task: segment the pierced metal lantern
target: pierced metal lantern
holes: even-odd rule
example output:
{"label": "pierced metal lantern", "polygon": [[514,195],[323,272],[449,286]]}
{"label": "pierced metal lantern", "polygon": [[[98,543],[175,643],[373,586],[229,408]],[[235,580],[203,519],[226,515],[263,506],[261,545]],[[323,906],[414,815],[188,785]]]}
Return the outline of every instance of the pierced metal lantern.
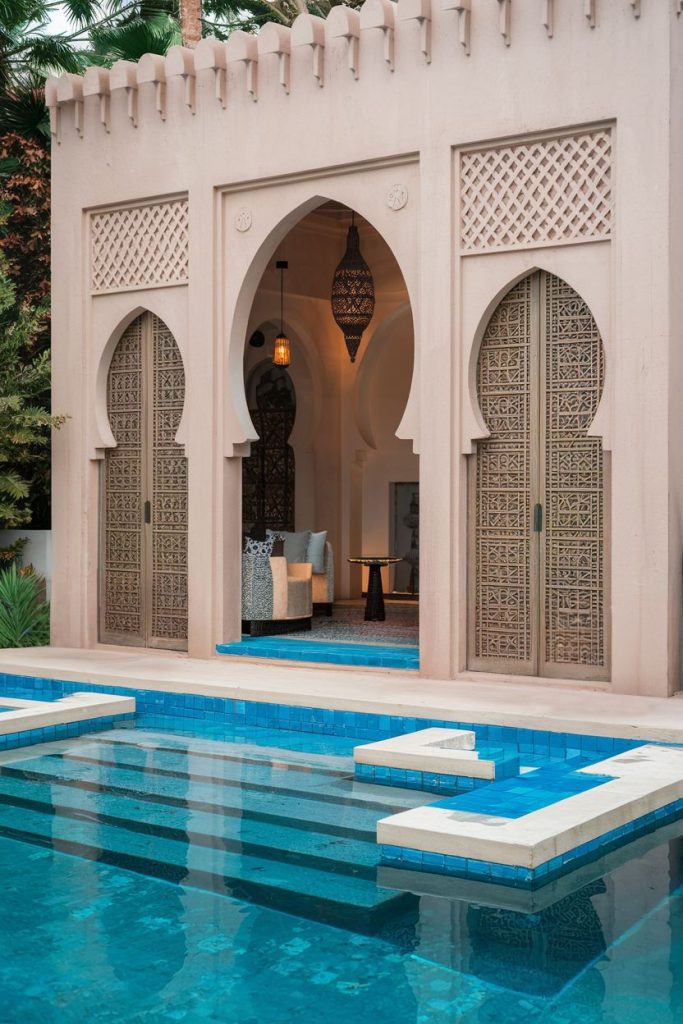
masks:
{"label": "pierced metal lantern", "polygon": [[288,367],[291,361],[290,350],[290,343],[288,337],[282,332],[274,339],[273,363],[277,366]]}
{"label": "pierced metal lantern", "polygon": [[354,362],[363,332],[368,326],[373,316],[375,303],[374,282],[371,272],[360,251],[359,233],[353,219],[347,237],[346,251],[336,270],[333,278],[331,300],[333,316],[343,333],[347,349],[352,363]]}
{"label": "pierced metal lantern", "polygon": [[276,267],[280,272],[280,302],[281,322],[280,331],[274,341],[273,358],[273,362],[276,366],[289,367],[291,358],[290,351],[290,342],[284,330],[284,317],[283,313],[284,301],[284,272],[288,267],[288,261],[279,259],[276,263]]}

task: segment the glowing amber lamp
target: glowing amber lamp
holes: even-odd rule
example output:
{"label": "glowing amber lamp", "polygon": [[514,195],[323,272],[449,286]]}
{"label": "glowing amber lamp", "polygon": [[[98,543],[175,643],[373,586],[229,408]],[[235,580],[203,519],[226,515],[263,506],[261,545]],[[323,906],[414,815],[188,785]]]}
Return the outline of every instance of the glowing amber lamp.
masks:
{"label": "glowing amber lamp", "polygon": [[279,259],[276,263],[276,267],[280,272],[280,284],[281,326],[280,331],[274,341],[273,360],[274,365],[285,367],[290,366],[290,342],[284,331],[284,272],[288,267],[288,261]]}
{"label": "glowing amber lamp", "polygon": [[287,336],[281,331],[274,340],[273,363],[278,366],[287,367],[290,365],[290,342]]}

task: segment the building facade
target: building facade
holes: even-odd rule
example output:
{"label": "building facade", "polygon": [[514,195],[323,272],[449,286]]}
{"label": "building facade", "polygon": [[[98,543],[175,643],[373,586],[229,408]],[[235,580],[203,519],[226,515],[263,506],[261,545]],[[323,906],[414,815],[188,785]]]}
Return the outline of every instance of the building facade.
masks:
{"label": "building facade", "polygon": [[[320,530],[323,502],[333,500],[340,594],[359,588],[346,562],[374,500],[355,480],[413,479],[419,464],[420,672],[443,679],[521,674],[605,685],[615,692],[665,696],[680,687],[683,464],[683,232],[682,3],[674,0],[367,0],[360,12],[336,6],[326,20],[302,14],[291,29],[267,23],[256,37],[235,33],[226,44],[205,38],[200,45],[47,82],[53,136],[53,408],[70,419],[55,435],[53,501],[53,643],[80,649],[113,643],[185,648],[199,658],[239,635],[243,462],[257,436],[249,406],[244,350],[254,329],[279,317],[271,264],[298,229],[307,278],[295,284],[290,327],[308,353],[296,400],[310,405],[311,437],[336,429],[350,470],[325,477],[325,459],[311,441],[309,476],[322,492],[310,514]],[[354,210],[378,262],[378,312],[353,365],[336,355],[315,363],[321,340],[333,326],[313,269],[344,212]],[[373,391],[372,364],[403,366],[387,384],[396,444],[373,470],[373,428],[364,395]],[[313,328],[303,312],[304,299],[320,312]],[[406,394],[394,410],[391,387]]]}

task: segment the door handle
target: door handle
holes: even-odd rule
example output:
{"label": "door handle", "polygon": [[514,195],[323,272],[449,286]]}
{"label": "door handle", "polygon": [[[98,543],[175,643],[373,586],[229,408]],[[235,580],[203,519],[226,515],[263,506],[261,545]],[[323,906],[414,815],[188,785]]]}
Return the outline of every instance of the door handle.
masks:
{"label": "door handle", "polygon": [[151,502],[148,500],[144,502],[144,520],[145,524],[151,524]]}
{"label": "door handle", "polygon": [[541,532],[543,528],[543,506],[538,502],[534,507],[533,514],[533,528],[534,532]]}

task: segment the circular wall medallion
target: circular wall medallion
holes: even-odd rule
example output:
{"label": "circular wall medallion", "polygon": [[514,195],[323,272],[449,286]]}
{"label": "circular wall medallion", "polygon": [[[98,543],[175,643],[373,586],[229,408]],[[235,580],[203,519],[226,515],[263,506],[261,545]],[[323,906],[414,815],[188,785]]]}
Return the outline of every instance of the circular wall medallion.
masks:
{"label": "circular wall medallion", "polygon": [[235,219],[235,226],[238,231],[245,232],[249,230],[252,225],[252,215],[250,210],[246,208],[242,208],[237,212]]}
{"label": "circular wall medallion", "polygon": [[408,200],[408,190],[403,184],[394,184],[388,192],[386,198],[386,202],[390,209],[397,211],[405,207]]}

